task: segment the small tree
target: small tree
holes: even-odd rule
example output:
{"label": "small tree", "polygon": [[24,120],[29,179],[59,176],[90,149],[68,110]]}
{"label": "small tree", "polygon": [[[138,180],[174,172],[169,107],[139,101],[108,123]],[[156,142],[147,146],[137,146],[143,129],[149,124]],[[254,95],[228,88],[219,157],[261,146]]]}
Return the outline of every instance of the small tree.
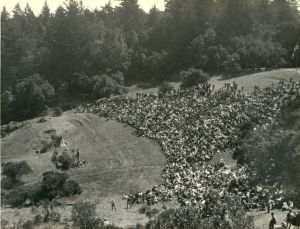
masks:
{"label": "small tree", "polygon": [[180,74],[183,79],[182,82],[181,86],[182,88],[186,88],[198,85],[199,84],[203,84],[207,82],[208,78],[208,74],[204,72],[200,69],[191,68],[186,71],[182,71]]}

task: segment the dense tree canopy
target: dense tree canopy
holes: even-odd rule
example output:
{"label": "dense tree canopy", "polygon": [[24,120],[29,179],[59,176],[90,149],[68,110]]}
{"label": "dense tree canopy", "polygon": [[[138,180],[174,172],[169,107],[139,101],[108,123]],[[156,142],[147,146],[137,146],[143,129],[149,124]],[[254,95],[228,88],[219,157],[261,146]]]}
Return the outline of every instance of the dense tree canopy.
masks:
{"label": "dense tree canopy", "polygon": [[[38,74],[52,85],[58,92],[61,87],[73,90],[74,77],[78,77],[78,72],[88,77],[87,81],[93,81],[94,76],[108,77],[120,71],[123,75],[125,84],[137,81],[163,81],[169,79],[176,73],[193,67],[209,73],[235,73],[246,69],[271,68],[286,66],[295,66],[298,53],[294,50],[299,41],[299,15],[295,2],[291,0],[218,0],[214,1],[206,0],[165,0],[165,11],[159,11],[155,6],[147,13],[140,9],[137,0],[121,0],[120,5],[114,8],[109,3],[100,9],[89,10],[78,0],[66,0],[64,4],[51,14],[46,2],[39,15],[35,15],[28,4],[23,10],[18,3],[10,14],[4,7],[1,14],[1,50],[2,63],[1,74],[1,83],[2,91],[12,91],[20,80],[34,74]],[[99,96],[111,95],[98,88],[101,92],[97,93],[90,91]],[[106,82],[110,84],[107,77]]]}

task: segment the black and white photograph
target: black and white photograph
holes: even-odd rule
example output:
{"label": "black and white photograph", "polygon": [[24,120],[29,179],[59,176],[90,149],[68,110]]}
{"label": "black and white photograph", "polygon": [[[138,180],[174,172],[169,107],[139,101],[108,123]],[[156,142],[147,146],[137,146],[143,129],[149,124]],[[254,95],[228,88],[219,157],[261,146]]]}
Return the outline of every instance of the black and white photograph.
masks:
{"label": "black and white photograph", "polygon": [[1,12],[1,203],[1,229],[300,229],[300,0],[1,0]]}

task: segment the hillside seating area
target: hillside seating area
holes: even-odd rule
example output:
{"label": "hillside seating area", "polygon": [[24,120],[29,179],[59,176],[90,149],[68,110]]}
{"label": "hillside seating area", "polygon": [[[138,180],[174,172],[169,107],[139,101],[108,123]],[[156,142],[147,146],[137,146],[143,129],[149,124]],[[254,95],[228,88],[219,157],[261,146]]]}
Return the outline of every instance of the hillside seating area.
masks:
{"label": "hillside seating area", "polygon": [[238,166],[230,169],[226,164],[221,162],[211,165],[207,163],[216,153],[229,149],[233,150],[243,136],[242,128],[249,123],[253,132],[258,125],[266,128],[276,122],[276,118],[283,107],[287,106],[290,102],[299,98],[300,83],[292,81],[286,82],[282,81],[278,84],[273,84],[263,89],[256,86],[253,93],[247,93],[237,86],[226,84],[219,90],[215,90],[211,85],[201,85],[188,89],[177,89],[160,98],[154,95],[140,94],[136,98],[120,97],[103,99],[99,102],[77,107],[75,112],[84,113],[93,113],[113,119],[135,128],[136,135],[145,136],[155,140],[161,145],[167,159],[164,169],[161,175],[162,181],[159,185],[148,189],[143,195],[146,202],[151,205],[157,202],[165,202],[175,196],[182,206],[193,206],[198,205],[201,209],[207,204],[205,200],[210,194],[212,190],[218,190],[220,197],[234,195],[242,198],[244,205],[253,208],[265,208],[269,199],[275,200],[275,206],[282,206],[283,202],[288,201],[288,194],[284,187],[277,184],[263,186],[259,185],[252,187],[249,182],[253,172],[246,166]]}

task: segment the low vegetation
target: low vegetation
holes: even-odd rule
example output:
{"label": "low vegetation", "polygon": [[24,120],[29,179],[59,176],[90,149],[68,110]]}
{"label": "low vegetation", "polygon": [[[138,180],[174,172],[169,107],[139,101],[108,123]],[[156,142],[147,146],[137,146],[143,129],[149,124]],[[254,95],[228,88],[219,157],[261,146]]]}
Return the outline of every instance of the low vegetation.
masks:
{"label": "low vegetation", "polygon": [[12,132],[19,129],[25,125],[23,122],[16,122],[12,121],[7,124],[1,126],[1,138],[6,136],[10,134]]}
{"label": "low vegetation", "polygon": [[72,221],[74,222],[74,226],[76,226],[80,228],[80,229],[84,229],[101,228],[103,225],[103,221],[96,217],[96,205],[88,202],[82,202],[75,204],[72,209]]}
{"label": "low vegetation", "polygon": [[183,71],[180,73],[182,78],[182,82],[181,86],[182,88],[186,88],[198,85],[199,84],[203,84],[207,82],[208,80],[208,74],[204,72],[200,69],[191,68],[186,71]]}
{"label": "low vegetation", "polygon": [[1,168],[2,166],[2,176],[1,185],[3,189],[10,189],[17,185],[21,184],[20,177],[29,173],[32,171],[31,167],[24,161],[20,161],[22,162],[10,162],[2,163]]}
{"label": "low vegetation", "polygon": [[58,117],[61,116],[63,111],[61,107],[54,107],[53,110],[53,115],[54,117]]}
{"label": "low vegetation", "polygon": [[43,173],[43,177],[42,181],[31,185],[26,185],[15,188],[6,193],[4,193],[2,198],[4,203],[13,207],[18,207],[23,206],[38,205],[44,201],[51,201],[56,198],[65,197],[75,195],[81,193],[81,189],[77,182],[72,180],[68,180],[68,174],[50,171]]}

